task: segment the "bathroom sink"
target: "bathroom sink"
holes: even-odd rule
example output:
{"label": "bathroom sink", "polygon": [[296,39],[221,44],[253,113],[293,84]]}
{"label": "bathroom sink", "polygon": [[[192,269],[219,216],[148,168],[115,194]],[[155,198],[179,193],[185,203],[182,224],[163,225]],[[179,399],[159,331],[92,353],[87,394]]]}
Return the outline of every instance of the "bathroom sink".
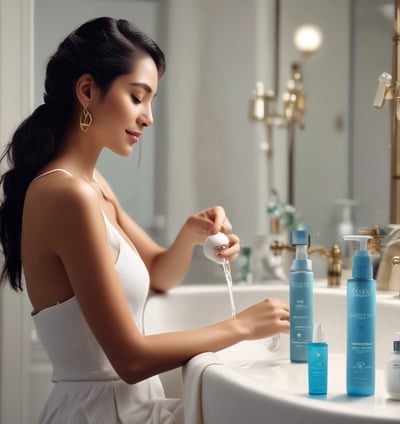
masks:
{"label": "bathroom sink", "polygon": [[203,418],[205,424],[237,424],[246,422],[254,424],[287,423],[305,424],[321,422],[325,424],[399,423],[400,406],[398,402],[387,399],[383,387],[383,371],[377,370],[376,376],[376,392],[374,396],[366,397],[350,397],[345,394],[345,355],[334,354],[329,356],[329,371],[328,394],[324,396],[308,396],[307,373],[307,364],[294,364],[286,360],[271,361],[265,360],[232,363],[225,366],[210,366],[204,371],[202,384]]}
{"label": "bathroom sink", "polygon": [[[376,387],[375,395],[367,397],[351,397],[346,395],[346,365],[345,360],[346,338],[346,287],[327,288],[325,282],[316,282],[314,290],[314,322],[322,323],[329,348],[328,394],[324,396],[312,396],[308,395],[307,364],[294,364],[289,361],[289,335],[281,335],[279,349],[270,351],[272,339],[242,342],[216,353],[222,364],[206,366],[202,375],[201,388],[201,406],[204,424],[223,424],[264,423],[273,424],[322,422],[326,424],[400,423],[400,403],[387,398],[384,387],[384,368],[392,347],[393,332],[400,330],[400,299],[393,293],[377,293]],[[230,308],[226,285],[213,285],[183,286],[164,295],[155,295],[150,298],[145,311],[145,327],[147,332],[184,330],[230,318]],[[288,286],[283,284],[253,285],[234,286],[234,297],[237,311],[268,297],[279,298],[288,302]],[[168,396],[183,396],[180,371],[176,370],[162,375]]]}
{"label": "bathroom sink", "polygon": [[[354,415],[364,416],[362,421],[366,422],[366,417],[374,422],[379,422],[379,419],[384,417],[399,421],[400,403],[393,401],[387,400],[383,389],[384,385],[384,375],[381,369],[376,371],[376,394],[372,397],[352,397],[345,395],[346,387],[346,356],[341,354],[330,354],[329,359],[328,395],[308,395],[308,385],[307,364],[293,364],[288,359],[278,360],[264,360],[245,362],[234,362],[229,365],[232,369],[256,383],[261,387],[271,391],[278,397],[285,398],[290,402],[301,404],[307,408],[314,409],[323,406],[324,415],[329,412],[334,415],[349,414],[349,422],[354,422]],[[341,423],[345,422],[341,416]]]}

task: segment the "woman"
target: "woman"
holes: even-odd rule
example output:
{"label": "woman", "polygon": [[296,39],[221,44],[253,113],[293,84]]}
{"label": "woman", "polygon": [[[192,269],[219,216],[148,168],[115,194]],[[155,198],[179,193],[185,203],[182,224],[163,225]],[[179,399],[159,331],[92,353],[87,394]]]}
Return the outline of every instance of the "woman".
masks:
{"label": "woman", "polygon": [[230,246],[219,254],[229,260],[235,259],[239,250],[239,239],[231,231],[231,226],[222,207],[213,207],[189,217],[169,249],[160,247],[124,212],[106,181],[95,169],[100,152],[106,148],[121,156],[129,155],[145,129],[153,123],[151,104],[157,90],[158,81],[165,69],[164,55],[155,43],[127,21],[100,17],[84,24],[63,41],[47,64],[44,101],[17,129],[3,157],[8,159],[10,168],[2,177],[4,196],[0,211],[0,235],[5,257],[2,279],[7,279],[15,290],[22,290],[21,275],[23,271],[38,334],[53,365],[53,379],[56,383],[39,419],[39,423],[178,423],[182,421],[181,400],[165,399],[157,374],[182,365],[195,355],[205,351],[216,351],[243,340],[262,338],[289,330],[289,314],[287,305],[270,299],[242,311],[233,319],[197,330],[145,336],[142,331],[142,314],[148,290],[166,291],[178,285],[184,277],[190,264],[194,247],[203,243],[208,235],[221,231],[229,235]]}

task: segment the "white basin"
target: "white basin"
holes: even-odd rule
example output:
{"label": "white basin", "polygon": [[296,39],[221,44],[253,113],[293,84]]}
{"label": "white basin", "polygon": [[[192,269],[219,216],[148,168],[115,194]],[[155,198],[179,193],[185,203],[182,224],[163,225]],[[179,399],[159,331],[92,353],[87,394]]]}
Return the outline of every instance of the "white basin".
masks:
{"label": "white basin", "polygon": [[398,423],[400,416],[400,403],[387,399],[383,387],[383,371],[377,370],[376,376],[376,395],[369,397],[350,397],[345,394],[345,355],[329,354],[329,373],[328,396],[308,396],[307,364],[292,364],[289,360],[271,361],[266,360],[220,367],[216,366],[207,368],[204,373],[202,390],[204,422],[208,424],[239,423],[248,422],[253,424],[264,423],[294,423],[307,423],[321,422],[325,424],[364,423]]}
{"label": "white basin", "polygon": [[[384,388],[384,377],[383,370],[392,347],[393,332],[400,330],[400,299],[395,297],[394,293],[377,293],[376,391],[373,397],[351,397],[346,395],[345,375],[346,317],[346,288],[326,288],[317,283],[314,292],[314,321],[323,324],[329,351],[328,395],[324,397],[308,396],[307,364],[290,364],[289,357],[289,339],[287,334],[281,337],[282,346],[278,353],[271,353],[268,349],[269,339],[240,343],[217,353],[225,365],[211,365],[203,372],[202,387],[202,406],[204,424],[283,423],[300,423],[321,422],[325,424],[390,423],[400,423],[400,402],[392,401],[387,398]],[[230,305],[226,286],[199,285],[195,286],[183,286],[165,295],[154,295],[149,299],[145,313],[145,328],[148,333],[189,329],[230,318]],[[234,297],[237,311],[268,296],[288,301],[288,286],[280,284],[234,286]],[[182,396],[180,371],[176,370],[162,375],[168,395]]]}

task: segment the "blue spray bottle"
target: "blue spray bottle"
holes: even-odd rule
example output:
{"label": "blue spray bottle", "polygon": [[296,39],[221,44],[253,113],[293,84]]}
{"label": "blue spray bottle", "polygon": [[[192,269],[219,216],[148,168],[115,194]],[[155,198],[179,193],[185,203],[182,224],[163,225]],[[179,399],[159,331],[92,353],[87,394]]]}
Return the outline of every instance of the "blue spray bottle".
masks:
{"label": "blue spray bottle", "polygon": [[308,362],[308,343],[312,341],[313,329],[313,276],[311,260],[308,257],[307,250],[308,242],[307,235],[305,231],[298,230],[291,233],[291,242],[296,248],[296,254],[292,264],[289,276],[290,312],[290,360],[293,362]]}
{"label": "blue spray bottle", "polygon": [[313,332],[313,342],[308,344],[308,372],[309,394],[314,395],[323,395],[327,394],[328,372],[328,346],[324,339],[323,329],[321,324],[315,324]]}
{"label": "blue spray bottle", "polygon": [[355,251],[352,274],[352,279],[349,279],[347,285],[347,360],[347,394],[357,396],[366,396],[374,394],[375,386],[375,348],[376,326],[376,282],[372,277],[373,273],[370,253],[367,249],[367,243],[370,236],[351,235],[343,236],[344,240],[355,240],[360,242],[360,250]]}

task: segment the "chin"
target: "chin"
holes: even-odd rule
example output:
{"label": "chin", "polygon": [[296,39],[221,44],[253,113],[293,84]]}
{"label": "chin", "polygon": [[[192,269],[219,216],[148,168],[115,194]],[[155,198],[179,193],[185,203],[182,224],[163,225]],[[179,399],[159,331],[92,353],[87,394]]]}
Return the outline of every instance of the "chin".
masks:
{"label": "chin", "polygon": [[133,151],[133,146],[128,146],[128,147],[121,149],[123,148],[117,149],[111,149],[112,152],[117,155],[123,157],[127,157],[131,155]]}

